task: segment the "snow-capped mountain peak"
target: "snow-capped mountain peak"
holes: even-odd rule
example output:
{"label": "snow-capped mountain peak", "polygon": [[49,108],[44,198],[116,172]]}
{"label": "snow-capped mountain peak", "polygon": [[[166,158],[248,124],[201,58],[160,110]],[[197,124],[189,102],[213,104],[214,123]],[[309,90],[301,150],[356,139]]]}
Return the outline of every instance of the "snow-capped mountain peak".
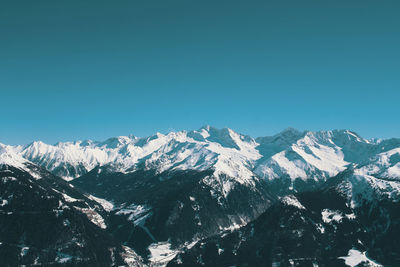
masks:
{"label": "snow-capped mountain peak", "polygon": [[317,131],[301,131],[291,128],[286,129],[275,135],[253,139],[252,137],[240,134],[228,128],[220,129],[207,125],[197,130],[170,132],[166,134],[157,133],[148,137],[122,136],[110,138],[102,142],[92,141],[61,142],[54,145],[49,145],[40,141],[34,142],[26,146],[8,147],[8,149],[25,158],[68,180],[76,178],[88,172],[98,166],[108,166],[110,172],[130,172],[143,168],[147,170],[152,169],[158,173],[174,170],[214,170],[215,177],[223,176],[231,177],[222,181],[231,185],[232,181],[245,184],[252,184],[259,178],[271,181],[283,177],[288,177],[292,182],[299,178],[303,180],[324,181],[344,170],[351,164],[365,165],[364,171],[368,169],[368,173],[381,173],[389,177],[399,177],[398,165],[390,163],[396,160],[397,150],[400,146],[400,141],[396,139],[383,140],[379,142],[364,139],[354,132],[347,130]]}
{"label": "snow-capped mountain peak", "polygon": [[[110,164],[119,168],[114,171],[134,170],[140,165],[149,168],[157,168],[160,172],[171,168],[182,169],[197,169],[202,170],[225,165],[221,163],[237,158],[247,164],[261,157],[255,147],[257,143],[250,137],[238,134],[229,128],[219,129],[210,126],[206,126],[196,131],[182,131],[165,134],[158,133],[149,137],[140,138],[133,136],[121,136],[108,139],[102,142],[89,141],[61,142],[54,145],[49,145],[39,141],[29,144],[18,152],[24,157],[67,179],[73,179],[89,171],[95,167]],[[231,175],[235,172],[228,170]]]}
{"label": "snow-capped mountain peak", "polygon": [[22,168],[26,167],[25,166],[24,164],[28,161],[27,160],[23,158],[23,157],[16,153],[14,147],[6,145],[0,143],[0,164],[8,165],[17,167]]}
{"label": "snow-capped mountain peak", "polygon": [[20,147],[16,147],[5,145],[0,143],[0,165],[5,165],[14,167],[29,173],[35,178],[39,180],[40,176],[37,172],[36,168],[31,167],[35,165],[34,164],[28,160],[24,158],[17,152]]}

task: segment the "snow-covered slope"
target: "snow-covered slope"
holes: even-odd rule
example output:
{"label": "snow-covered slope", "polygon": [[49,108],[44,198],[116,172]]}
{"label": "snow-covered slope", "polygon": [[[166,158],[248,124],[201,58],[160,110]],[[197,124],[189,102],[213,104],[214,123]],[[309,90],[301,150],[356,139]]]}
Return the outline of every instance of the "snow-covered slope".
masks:
{"label": "snow-covered slope", "polygon": [[378,176],[382,178],[392,179],[396,180],[400,180],[400,147],[384,152],[380,153],[373,157],[368,164],[360,168],[359,171],[360,174]]}
{"label": "snow-covered slope", "polygon": [[22,169],[26,168],[25,163],[28,161],[22,157],[22,156],[15,152],[15,148],[11,146],[5,145],[0,143],[0,164],[8,165],[17,167]]}
{"label": "snow-covered slope", "polygon": [[365,166],[363,170],[366,174],[378,173],[382,176],[393,179],[400,177],[400,169],[399,156],[400,143],[398,139],[374,141],[365,139],[353,132],[346,130],[323,131],[317,132],[301,132],[290,128],[273,136],[254,139],[248,136],[239,134],[228,128],[220,129],[206,126],[194,131],[171,132],[165,135],[158,133],[150,137],[140,138],[133,136],[124,136],[108,139],[102,142],[88,141],[81,141],[61,143],[49,145],[39,141],[25,146],[12,147],[3,145],[3,149],[11,150],[27,159],[68,180],[74,179],[88,172],[98,166],[107,166],[108,171],[125,173],[134,171],[139,169],[154,170],[158,173],[174,170],[202,170],[214,169],[214,175],[209,183],[214,183],[222,176],[230,178],[223,182],[227,193],[233,179],[237,183],[250,185],[254,184],[255,179],[264,179],[270,181],[285,177],[292,182],[298,179],[317,182],[326,180],[344,170],[351,164],[357,164]]}
{"label": "snow-covered slope", "polygon": [[[286,149],[266,158],[265,161],[260,163],[255,170],[256,174],[267,179],[273,179],[278,178],[286,174],[292,179],[300,178],[304,180],[311,178],[315,180],[324,179],[334,176],[341,171],[343,171],[350,162],[346,161],[343,151],[346,147],[341,147],[334,143],[334,138],[342,134],[342,138],[338,140],[344,144],[345,139],[350,140],[354,138],[354,134],[348,131],[344,133],[339,131],[322,131],[320,132],[307,132],[300,138],[293,139],[293,143],[287,145]],[[352,140],[351,145],[355,142],[363,143],[367,143],[368,141],[357,137],[356,140]],[[353,159],[358,161],[361,159]]]}
{"label": "snow-covered slope", "polygon": [[138,138],[134,136],[111,138],[103,142],[84,141],[61,143],[54,145],[49,145],[42,142],[35,142],[24,147],[18,147],[14,149],[24,157],[58,175],[68,180],[78,177],[88,172],[98,165],[108,165],[116,172],[130,172],[139,168],[154,169],[159,173],[168,170],[188,170],[205,170],[214,168],[216,174],[224,174],[235,178],[242,183],[249,182],[254,175],[252,171],[254,162],[262,157],[256,148],[258,144],[250,137],[238,134],[230,129],[218,129],[208,126],[195,131],[172,132],[165,135],[158,133],[152,136],[144,138]]}
{"label": "snow-covered slope", "polygon": [[24,158],[17,152],[15,147],[10,146],[6,145],[0,143],[0,165],[11,166],[27,172],[35,178],[40,179],[40,172],[37,167],[33,163],[28,160]]}

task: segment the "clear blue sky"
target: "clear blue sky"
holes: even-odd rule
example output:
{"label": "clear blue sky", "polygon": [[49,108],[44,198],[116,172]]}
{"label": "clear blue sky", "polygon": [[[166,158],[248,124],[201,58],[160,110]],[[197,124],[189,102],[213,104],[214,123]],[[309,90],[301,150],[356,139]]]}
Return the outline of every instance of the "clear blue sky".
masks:
{"label": "clear blue sky", "polygon": [[301,130],[340,129],[351,129],[366,137],[400,137],[400,1],[396,0],[274,1],[210,1],[206,0],[114,1],[91,0],[27,1],[1,0],[0,8],[0,143],[21,144],[39,139],[51,143],[61,140],[92,139],[101,140],[111,136],[132,134],[143,136],[171,130],[196,129],[205,124],[221,127],[230,127],[237,131],[254,136],[270,135],[290,126]]}

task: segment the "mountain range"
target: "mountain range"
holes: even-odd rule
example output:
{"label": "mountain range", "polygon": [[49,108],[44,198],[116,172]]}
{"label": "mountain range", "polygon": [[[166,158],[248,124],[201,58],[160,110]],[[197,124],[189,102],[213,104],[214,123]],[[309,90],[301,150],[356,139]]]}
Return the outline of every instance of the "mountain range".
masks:
{"label": "mountain range", "polygon": [[218,129],[208,125],[197,130],[173,132],[141,138],[130,135],[110,138],[104,141],[90,141],[60,142],[52,146],[39,141],[24,145],[13,146],[0,144],[0,176],[2,180],[0,206],[0,256],[8,266],[21,264],[42,265],[50,264],[79,266],[96,265],[163,266],[167,265],[248,266],[398,266],[400,262],[400,251],[393,238],[400,233],[400,139],[365,139],[350,130],[318,131],[299,131],[289,128],[273,136],[253,138],[227,128]]}

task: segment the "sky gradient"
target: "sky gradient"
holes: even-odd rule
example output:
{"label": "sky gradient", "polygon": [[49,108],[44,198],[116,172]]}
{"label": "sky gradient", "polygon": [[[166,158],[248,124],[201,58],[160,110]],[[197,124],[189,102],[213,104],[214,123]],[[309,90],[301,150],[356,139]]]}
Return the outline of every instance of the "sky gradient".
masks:
{"label": "sky gradient", "polygon": [[139,136],[174,130],[197,129],[206,124],[218,127],[230,127],[236,131],[256,137],[274,134],[290,126],[302,130],[350,129],[367,138],[376,137],[381,138],[400,137],[400,0],[278,1],[102,1],[13,1],[3,0],[0,4],[0,143],[23,144],[36,140],[51,142],[84,139],[102,140],[112,136],[133,134]]}

